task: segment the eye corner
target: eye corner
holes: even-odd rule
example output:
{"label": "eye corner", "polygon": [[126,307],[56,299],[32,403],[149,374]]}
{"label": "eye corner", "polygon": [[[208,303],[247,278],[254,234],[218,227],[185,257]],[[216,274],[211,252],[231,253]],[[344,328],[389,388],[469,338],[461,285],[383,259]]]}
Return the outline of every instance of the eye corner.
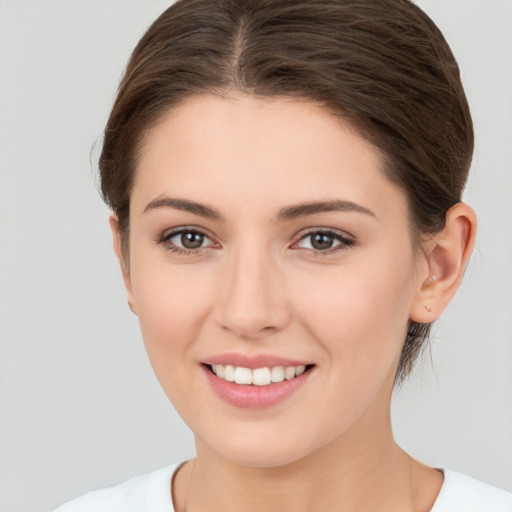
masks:
{"label": "eye corner", "polygon": [[[310,253],[314,255],[326,256],[334,254],[340,251],[346,250],[355,245],[356,242],[355,237],[344,232],[330,228],[311,228],[297,235],[298,239],[289,247],[294,250],[299,250]],[[332,240],[332,242],[326,247],[321,248],[319,247],[315,248],[313,243],[308,244],[312,247],[301,247],[300,244],[305,240],[314,236],[319,235]]]}
{"label": "eye corner", "polygon": [[[155,243],[162,246],[167,251],[180,256],[196,256],[208,249],[218,249],[222,247],[220,243],[212,236],[204,230],[198,227],[192,226],[179,226],[181,227],[170,228],[163,231],[154,239]],[[187,234],[200,236],[200,245],[196,247],[185,247],[183,236]],[[173,243],[172,239],[181,235],[181,239]],[[202,246],[205,241],[210,241],[207,245]]]}

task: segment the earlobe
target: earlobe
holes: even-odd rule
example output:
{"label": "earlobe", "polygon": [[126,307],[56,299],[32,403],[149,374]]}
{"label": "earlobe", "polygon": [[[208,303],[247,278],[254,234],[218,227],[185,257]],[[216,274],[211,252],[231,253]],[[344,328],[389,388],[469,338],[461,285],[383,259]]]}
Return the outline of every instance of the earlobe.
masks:
{"label": "earlobe", "polygon": [[419,280],[417,292],[411,308],[410,319],[415,322],[422,323],[430,323],[437,319],[446,308],[454,296],[459,286],[474,246],[476,235],[476,216],[472,208],[463,203],[457,203],[447,211],[444,228],[425,243],[425,273]]}
{"label": "earlobe", "polygon": [[120,231],[118,218],[112,214],[109,218],[109,223],[111,228],[113,239],[113,248],[120,265],[123,279],[127,295],[128,306],[133,313],[136,314],[132,292],[131,280],[129,264],[126,260],[126,256],[123,250],[122,239]]}

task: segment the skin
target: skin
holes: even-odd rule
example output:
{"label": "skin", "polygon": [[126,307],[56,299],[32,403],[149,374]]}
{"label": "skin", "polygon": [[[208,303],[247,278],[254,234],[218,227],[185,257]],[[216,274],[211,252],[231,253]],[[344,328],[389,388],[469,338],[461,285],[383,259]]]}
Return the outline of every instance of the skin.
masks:
{"label": "skin", "polygon": [[[380,153],[345,124],[315,104],[283,98],[261,99],[237,93],[224,97],[209,95],[192,97],[166,115],[145,139],[131,197],[129,253],[124,255],[116,218],[110,218],[131,309],[138,315],[147,352],[163,389],[196,436],[197,457],[180,468],[171,488],[177,511],[286,510],[303,511],[328,510],[347,511],[430,511],[442,484],[443,474],[412,459],[395,444],[391,431],[390,402],[396,371],[409,320],[431,322],[439,316],[455,293],[474,242],[476,220],[470,207],[458,203],[449,212],[444,230],[417,248],[410,237],[406,195],[382,174]],[[306,383],[285,401],[264,409],[241,409],[222,401],[209,387],[200,363],[209,357],[230,351],[250,355],[263,353],[307,361],[315,365]],[[324,211],[285,220],[277,218],[280,210],[298,204],[341,199],[368,210]],[[204,230],[203,245],[195,252],[177,254],[169,250],[182,242],[180,236],[161,241],[174,227]],[[179,198],[209,206],[222,216],[222,221],[163,204],[166,198]],[[330,239],[334,246],[323,253],[314,253],[310,231],[333,230],[352,243]]]}

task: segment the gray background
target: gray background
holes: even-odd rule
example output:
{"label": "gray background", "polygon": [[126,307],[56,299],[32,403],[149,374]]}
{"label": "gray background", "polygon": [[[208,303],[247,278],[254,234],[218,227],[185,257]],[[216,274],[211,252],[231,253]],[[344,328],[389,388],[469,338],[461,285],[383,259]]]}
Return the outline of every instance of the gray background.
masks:
{"label": "gray background", "polygon": [[[94,141],[100,136],[126,59],[145,28],[171,1],[155,0],[0,0],[0,510],[13,512],[46,510],[87,490],[108,485],[193,455],[193,438],[174,411],[154,377],[143,348],[137,323],[127,308],[121,278],[111,248],[107,210],[96,192],[90,153]],[[393,421],[397,440],[414,455],[432,465],[453,468],[512,490],[512,73],[512,2],[507,0],[424,0],[419,2],[444,31],[459,61],[474,116],[477,139],[475,159],[465,199],[476,209],[480,223],[478,242],[461,291],[437,327],[431,353],[393,401]]]}

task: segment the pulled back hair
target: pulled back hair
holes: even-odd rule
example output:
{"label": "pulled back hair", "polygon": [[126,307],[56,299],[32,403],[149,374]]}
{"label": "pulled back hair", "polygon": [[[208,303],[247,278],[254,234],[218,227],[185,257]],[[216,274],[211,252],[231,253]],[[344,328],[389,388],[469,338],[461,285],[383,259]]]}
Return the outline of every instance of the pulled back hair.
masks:
{"label": "pulled back hair", "polygon": [[[474,138],[471,118],[457,63],[444,37],[430,18],[410,0],[178,0],[151,25],[134,50],[124,73],[105,131],[99,163],[102,195],[118,219],[125,253],[128,246],[130,196],[144,135],[171,109],[193,95],[209,93],[224,95],[234,91],[265,97],[285,96],[318,103],[349,122],[356,132],[380,149],[383,163],[382,172],[407,195],[412,238],[417,241],[443,228],[448,209],[460,200],[471,162]],[[395,381],[400,382],[410,371],[428,336],[431,325],[410,322]]]}

